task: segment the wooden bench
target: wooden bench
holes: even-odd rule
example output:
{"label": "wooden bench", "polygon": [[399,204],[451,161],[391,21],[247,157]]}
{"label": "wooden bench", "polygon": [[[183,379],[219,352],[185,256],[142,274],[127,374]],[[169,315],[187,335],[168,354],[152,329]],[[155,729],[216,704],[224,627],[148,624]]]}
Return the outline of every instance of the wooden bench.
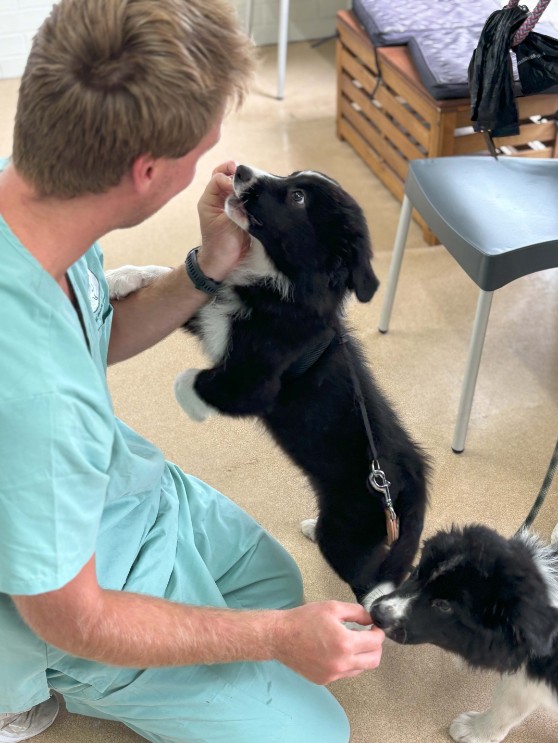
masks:
{"label": "wooden bench", "polygon": [[[348,143],[396,197],[402,200],[409,161],[418,158],[486,153],[484,135],[473,131],[470,119],[470,98],[435,100],[420,81],[406,46],[375,47],[352,11],[339,11],[337,15],[337,136]],[[543,94],[516,98],[520,122],[520,133],[516,136],[495,139],[495,144],[507,155],[537,157],[556,157],[558,151],[556,117],[558,109],[558,94]],[[423,227],[425,239],[430,245],[438,242],[422,220],[414,215]]]}

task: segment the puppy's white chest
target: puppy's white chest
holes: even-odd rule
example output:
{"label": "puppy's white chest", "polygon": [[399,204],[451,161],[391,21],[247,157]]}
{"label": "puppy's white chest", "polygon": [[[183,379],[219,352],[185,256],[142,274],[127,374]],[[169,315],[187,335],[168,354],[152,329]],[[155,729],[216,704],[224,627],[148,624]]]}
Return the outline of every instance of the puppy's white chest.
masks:
{"label": "puppy's white chest", "polygon": [[200,339],[205,353],[214,364],[218,364],[227,353],[229,348],[233,318],[243,313],[243,306],[240,300],[232,290],[223,290],[217,299],[203,307],[198,313]]}

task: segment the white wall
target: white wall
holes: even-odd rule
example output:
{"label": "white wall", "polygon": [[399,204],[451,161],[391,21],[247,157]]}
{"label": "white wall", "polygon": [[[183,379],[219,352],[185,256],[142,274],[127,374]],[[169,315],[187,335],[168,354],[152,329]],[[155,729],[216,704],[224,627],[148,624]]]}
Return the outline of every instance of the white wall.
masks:
{"label": "white wall", "polygon": [[[54,0],[0,0],[0,78],[19,77],[23,71],[33,35],[52,7]],[[338,9],[347,7],[347,0],[290,0],[289,40],[296,40],[320,38],[332,35],[335,30],[335,14]],[[262,44],[276,43],[280,0],[254,0],[253,26],[252,30],[256,43]],[[247,19],[248,0],[231,0],[243,22]]]}
{"label": "white wall", "polygon": [[52,0],[0,0],[0,78],[19,77],[23,71],[24,65],[30,48],[32,37],[52,7]]}
{"label": "white wall", "polygon": [[[335,18],[337,11],[351,6],[350,0],[290,0],[289,17],[289,40],[293,41],[323,38],[335,34]],[[254,6],[252,32],[257,44],[271,44],[277,42],[277,35],[280,0],[254,0]],[[241,19],[246,19],[249,0],[230,0],[237,9]]]}

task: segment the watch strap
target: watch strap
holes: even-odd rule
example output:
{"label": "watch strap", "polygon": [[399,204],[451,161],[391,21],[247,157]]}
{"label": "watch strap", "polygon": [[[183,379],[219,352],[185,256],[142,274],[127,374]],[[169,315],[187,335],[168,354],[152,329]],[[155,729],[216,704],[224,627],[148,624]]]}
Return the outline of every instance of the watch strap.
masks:
{"label": "watch strap", "polygon": [[186,271],[195,288],[198,290],[210,295],[215,295],[219,290],[222,284],[206,276],[199,266],[198,257],[199,248],[194,248],[189,251],[185,260],[185,265]]}

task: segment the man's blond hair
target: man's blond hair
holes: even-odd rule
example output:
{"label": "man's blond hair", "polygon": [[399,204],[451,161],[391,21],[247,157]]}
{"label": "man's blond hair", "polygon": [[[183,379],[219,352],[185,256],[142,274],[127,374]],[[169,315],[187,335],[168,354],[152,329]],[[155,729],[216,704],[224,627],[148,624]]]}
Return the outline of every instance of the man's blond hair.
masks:
{"label": "man's blond hair", "polygon": [[254,65],[253,45],[240,28],[234,10],[226,0],[60,0],[36,34],[20,87],[14,133],[13,163],[20,174],[33,185],[38,195],[69,198],[88,193],[100,193],[119,183],[138,155],[149,154],[155,157],[180,158],[193,149],[205,136],[228,105],[243,101]]}

